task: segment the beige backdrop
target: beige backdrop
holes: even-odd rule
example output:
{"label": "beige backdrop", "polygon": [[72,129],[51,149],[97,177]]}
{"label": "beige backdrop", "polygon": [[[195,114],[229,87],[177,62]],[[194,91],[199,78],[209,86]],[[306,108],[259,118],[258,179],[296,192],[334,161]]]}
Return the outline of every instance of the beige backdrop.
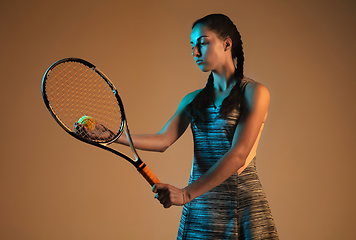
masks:
{"label": "beige backdrop", "polygon": [[[353,73],[355,66],[355,52],[356,3],[350,0],[326,1],[241,0],[125,1],[64,0],[60,1],[24,1],[2,0],[0,4],[1,139],[0,164],[0,239],[52,240],[73,239],[175,239],[182,207],[162,208],[153,197],[150,187],[131,165],[110,153],[75,140],[58,126],[47,111],[41,97],[41,80],[46,69],[55,61],[65,57],[80,57],[94,63],[112,79],[123,98],[132,133],[153,133],[158,131],[173,113],[181,99],[187,93],[203,86],[208,76],[197,68],[190,54],[190,28],[193,21],[207,14],[218,12],[226,14],[235,22],[243,37],[246,60],[245,74],[266,85],[271,92],[271,105],[257,157],[258,171],[269,201],[281,239],[297,240],[304,239],[353,239],[356,209],[355,186],[355,94],[356,86]],[[164,154],[140,152],[141,156],[162,181],[181,187],[187,186],[192,158],[192,144],[190,130]]]}

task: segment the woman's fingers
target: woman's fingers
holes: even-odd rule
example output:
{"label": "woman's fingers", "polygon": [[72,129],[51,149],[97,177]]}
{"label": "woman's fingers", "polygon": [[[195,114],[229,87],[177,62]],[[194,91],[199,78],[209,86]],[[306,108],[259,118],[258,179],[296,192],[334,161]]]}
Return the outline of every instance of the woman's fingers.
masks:
{"label": "woman's fingers", "polygon": [[155,194],[155,198],[157,198],[162,205],[166,208],[168,208],[174,205],[180,206],[183,205],[183,199],[182,190],[173,186],[172,186],[168,184],[158,183],[153,186],[152,191],[157,194]]}
{"label": "woman's fingers", "polygon": [[157,193],[158,191],[158,189],[162,189],[165,184],[161,183],[158,183],[154,184],[152,188],[152,192]]}
{"label": "woman's fingers", "polygon": [[92,130],[90,130],[84,125],[76,122],[74,125],[74,132],[83,137],[92,140],[108,140],[114,137],[115,135],[114,133],[105,126],[99,123],[96,123],[94,129]]}
{"label": "woman's fingers", "polygon": [[152,191],[156,193],[155,196],[158,200],[165,208],[169,208],[172,204],[170,200],[170,192],[167,184],[158,183],[153,186]]}

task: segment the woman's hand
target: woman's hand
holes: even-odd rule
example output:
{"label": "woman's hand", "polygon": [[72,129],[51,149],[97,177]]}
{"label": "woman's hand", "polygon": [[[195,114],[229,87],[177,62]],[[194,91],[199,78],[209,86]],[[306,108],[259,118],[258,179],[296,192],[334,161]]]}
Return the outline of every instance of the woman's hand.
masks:
{"label": "woman's hand", "polygon": [[86,126],[77,122],[74,125],[74,132],[81,136],[82,137],[87,138],[93,141],[99,140],[103,140],[106,141],[113,138],[115,135],[113,132],[103,125],[99,123],[95,123],[95,126],[93,130],[89,130]]}
{"label": "woman's hand", "polygon": [[185,189],[183,189],[177,188],[168,184],[158,183],[153,186],[152,191],[157,194],[155,196],[164,207],[164,208],[168,208],[172,206],[173,205],[177,206],[181,206],[187,203],[185,199]]}

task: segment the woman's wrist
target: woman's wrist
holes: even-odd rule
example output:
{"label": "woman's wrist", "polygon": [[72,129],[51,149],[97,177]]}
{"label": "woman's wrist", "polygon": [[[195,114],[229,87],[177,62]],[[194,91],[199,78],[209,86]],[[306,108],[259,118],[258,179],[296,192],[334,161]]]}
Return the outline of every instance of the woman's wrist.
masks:
{"label": "woman's wrist", "polygon": [[186,189],[187,188],[182,188],[181,191],[182,189],[182,194],[183,204],[181,205],[184,205],[190,202],[191,201],[190,196],[190,195]]}
{"label": "woman's wrist", "polygon": [[181,191],[182,189],[182,198],[183,202],[182,205],[185,205],[186,204],[185,195],[185,189],[182,188]]}

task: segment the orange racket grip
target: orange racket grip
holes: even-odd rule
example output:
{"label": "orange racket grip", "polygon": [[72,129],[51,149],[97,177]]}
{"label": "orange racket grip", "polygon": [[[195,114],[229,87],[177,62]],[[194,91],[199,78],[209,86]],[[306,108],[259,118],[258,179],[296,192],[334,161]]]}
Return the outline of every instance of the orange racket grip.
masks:
{"label": "orange racket grip", "polygon": [[160,181],[150,169],[145,165],[144,166],[141,170],[138,171],[141,173],[141,174],[151,186],[152,186],[157,183],[161,183]]}

